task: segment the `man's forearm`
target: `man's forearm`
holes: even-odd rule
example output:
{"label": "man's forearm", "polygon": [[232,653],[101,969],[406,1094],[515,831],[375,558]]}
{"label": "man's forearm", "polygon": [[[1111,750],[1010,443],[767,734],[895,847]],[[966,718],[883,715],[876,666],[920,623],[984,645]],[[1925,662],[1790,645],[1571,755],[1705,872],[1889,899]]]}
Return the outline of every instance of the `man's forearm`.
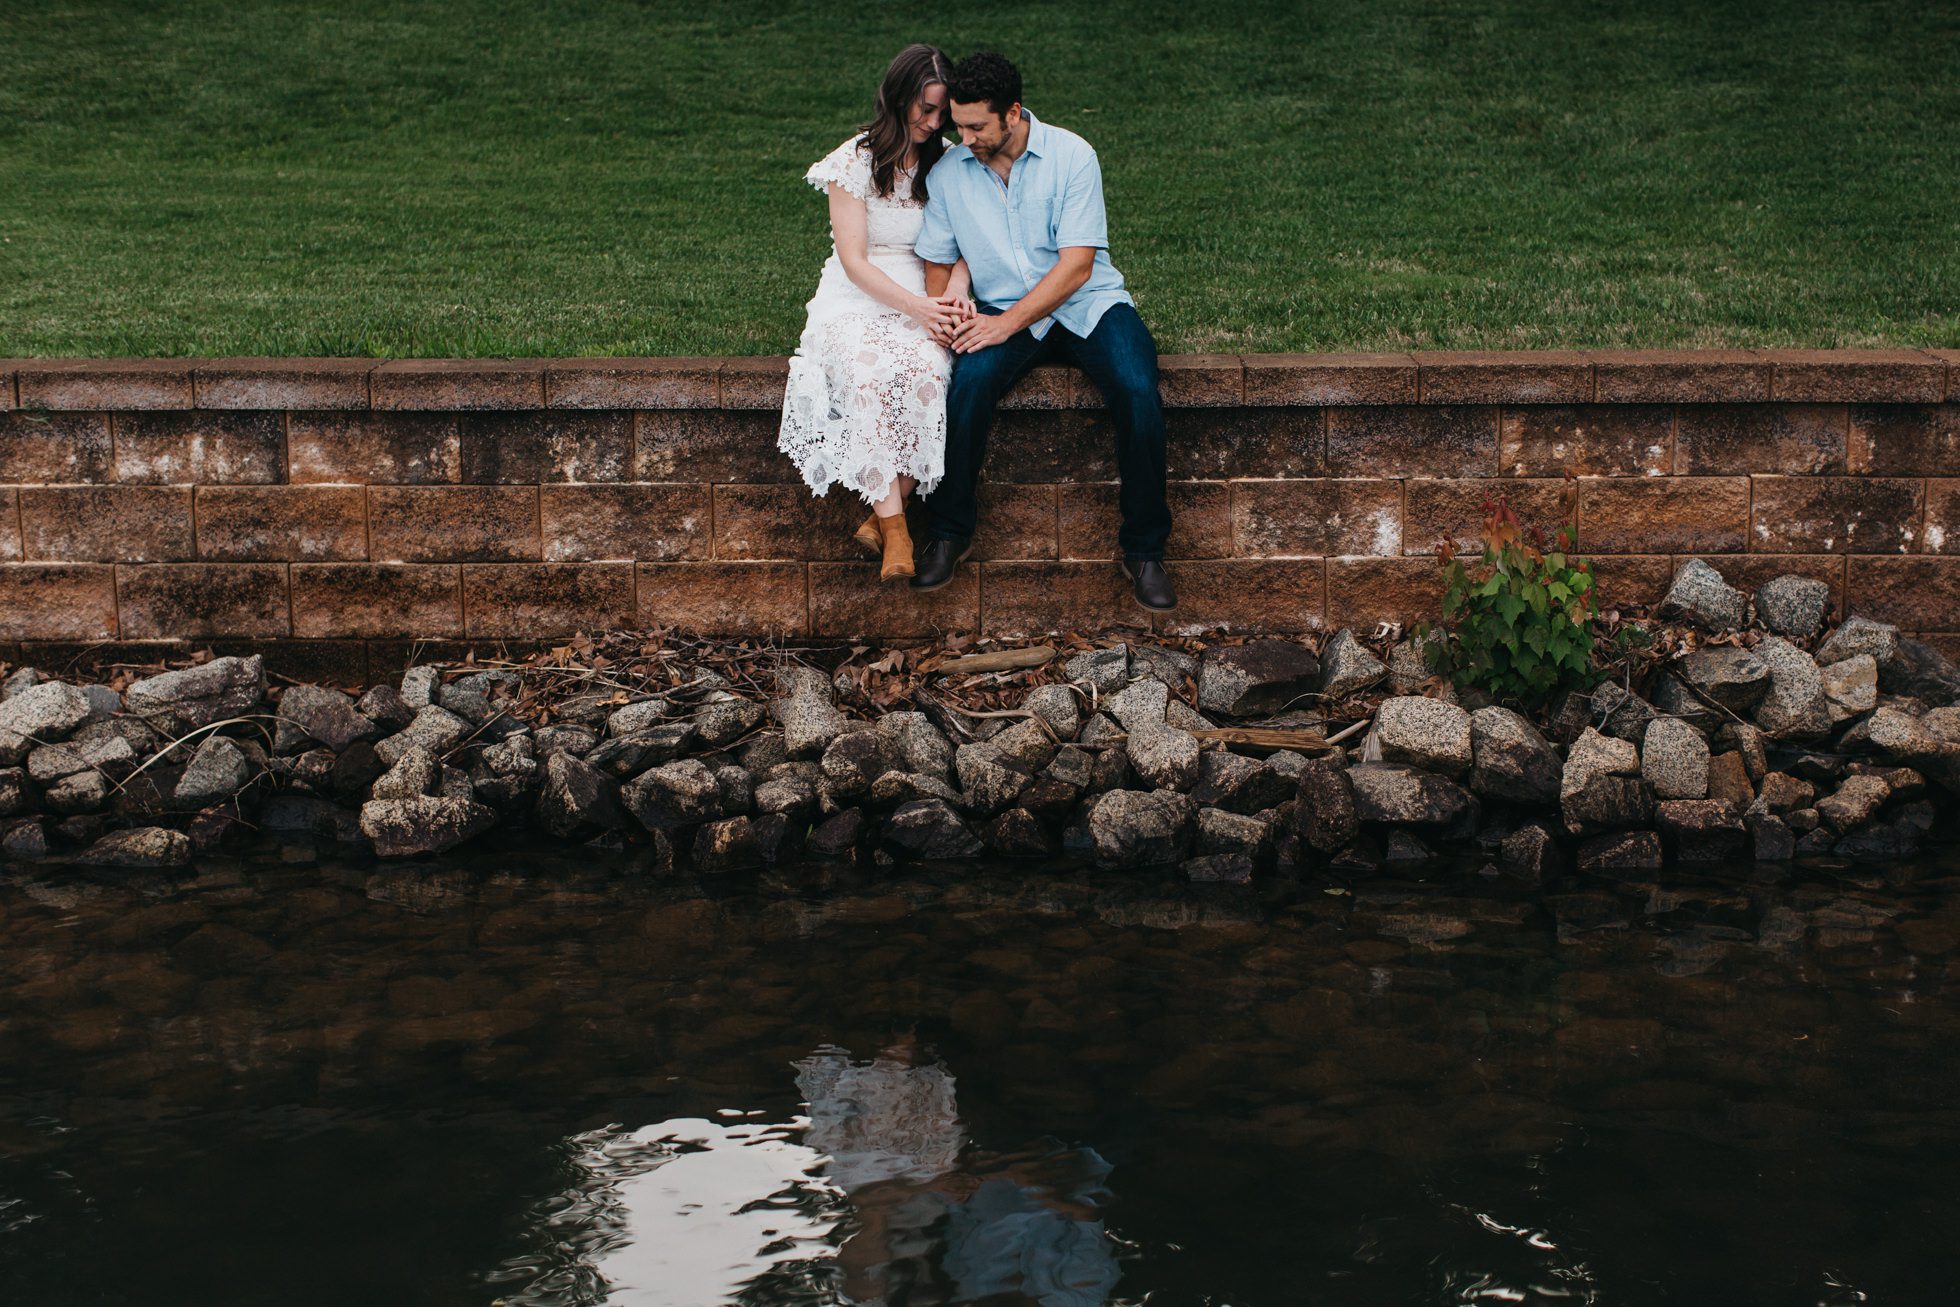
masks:
{"label": "man's forearm", "polygon": [[1024,297],[1003,314],[1004,322],[1017,331],[1025,329],[1050,314],[1086,283],[1093,270],[1093,251],[1091,259],[1076,266],[1066,260],[1058,262]]}
{"label": "man's forearm", "polygon": [[940,296],[946,292],[955,265],[924,261],[925,294],[930,298]]}

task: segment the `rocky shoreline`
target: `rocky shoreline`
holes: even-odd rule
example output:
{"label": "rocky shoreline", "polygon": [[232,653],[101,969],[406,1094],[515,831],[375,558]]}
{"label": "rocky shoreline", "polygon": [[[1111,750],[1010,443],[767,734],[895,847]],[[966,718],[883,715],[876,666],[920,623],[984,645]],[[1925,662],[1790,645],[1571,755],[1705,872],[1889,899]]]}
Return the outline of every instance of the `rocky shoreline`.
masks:
{"label": "rocky shoreline", "polygon": [[574,692],[541,697],[536,667],[428,664],[357,695],[318,685],[271,686],[259,657],[226,657],[108,683],[70,684],[21,667],[0,683],[0,860],[116,867],[180,867],[244,829],[338,840],[387,859],[447,851],[494,830],[534,829],[559,839],[634,850],[648,871],[734,872],[800,858],[918,859],[1071,858],[1109,868],[1176,866],[1193,881],[1240,883],[1274,870],[1357,874],[1467,855],[1536,884],[1570,870],[1623,878],[1678,863],[1906,858],[1943,834],[1939,799],[1960,788],[1960,671],[1931,647],[1862,618],[1825,630],[1829,591],[1819,582],[1781,576],[1747,596],[1698,560],[1682,569],[1655,624],[1637,628],[1664,656],[1628,661],[1589,692],[1566,694],[1533,720],[1505,706],[1473,703],[1427,673],[1412,641],[1355,636],[1171,645],[1105,642],[925,660],[937,675],[995,687],[996,708],[970,712],[924,692],[881,706],[863,693],[866,649],[834,650],[830,669],[779,650],[765,676],[732,677],[704,660],[662,663],[658,683],[604,677]]}

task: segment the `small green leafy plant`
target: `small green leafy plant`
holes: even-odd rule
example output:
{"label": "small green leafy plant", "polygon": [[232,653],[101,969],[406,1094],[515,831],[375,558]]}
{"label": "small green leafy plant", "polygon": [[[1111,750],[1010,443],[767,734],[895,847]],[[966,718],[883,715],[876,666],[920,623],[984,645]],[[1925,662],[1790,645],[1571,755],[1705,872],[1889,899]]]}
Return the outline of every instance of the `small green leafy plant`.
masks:
{"label": "small green leafy plant", "polygon": [[1416,633],[1431,671],[1448,677],[1458,689],[1480,688],[1498,699],[1513,699],[1535,707],[1563,688],[1590,685],[1593,625],[1598,613],[1591,562],[1570,556],[1576,542],[1576,482],[1569,478],[1561,501],[1564,519],[1549,549],[1538,527],[1524,528],[1503,494],[1483,500],[1482,561],[1467,567],[1447,540],[1436,547],[1445,578],[1441,631],[1432,632],[1427,622]]}

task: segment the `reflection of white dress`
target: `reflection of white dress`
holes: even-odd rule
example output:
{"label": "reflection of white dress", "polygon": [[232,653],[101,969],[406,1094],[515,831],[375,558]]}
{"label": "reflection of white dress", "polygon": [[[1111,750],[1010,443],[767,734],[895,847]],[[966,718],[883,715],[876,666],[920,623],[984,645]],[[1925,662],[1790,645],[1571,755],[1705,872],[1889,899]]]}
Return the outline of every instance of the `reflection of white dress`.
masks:
{"label": "reflection of white dress", "polygon": [[877,1181],[896,1179],[925,1183],[954,1170],[966,1140],[957,1113],[954,1078],[940,1065],[912,1066],[886,1056],[855,1065],[845,1051],[825,1048],[797,1061],[797,1086],[809,1104],[809,1127],[804,1143],[829,1158],[825,1170],[832,1181],[848,1194]]}
{"label": "reflection of white dress", "polygon": [[[886,495],[898,474],[916,478],[922,495],[930,492],[944,473],[946,385],[952,358],[917,321],[878,302],[850,281],[833,247],[807,311],[806,325],[788,373],[779,443],[817,495],[836,482],[875,503]],[[912,249],[923,220],[923,206],[911,200],[911,172],[897,171],[893,196],[881,198],[872,191],[870,155],[854,137],[808,169],[805,180],[821,191],[833,183],[866,202],[869,261],[903,287],[924,293],[924,268]]]}

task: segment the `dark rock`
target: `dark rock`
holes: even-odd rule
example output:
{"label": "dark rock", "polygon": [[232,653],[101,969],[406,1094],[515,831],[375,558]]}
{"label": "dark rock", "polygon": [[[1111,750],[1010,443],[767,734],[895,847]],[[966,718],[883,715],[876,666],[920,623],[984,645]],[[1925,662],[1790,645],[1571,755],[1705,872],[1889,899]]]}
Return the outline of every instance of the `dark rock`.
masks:
{"label": "dark rock", "polygon": [[1487,798],[1530,804],[1551,804],[1559,798],[1562,762],[1545,738],[1522,716],[1505,708],[1487,707],[1470,714],[1472,762],[1469,785],[1472,792]]}
{"label": "dark rock", "polygon": [[1186,677],[1195,677],[1199,671],[1199,661],[1183,651],[1147,643],[1136,643],[1129,646],[1130,660],[1133,675],[1153,678],[1170,687],[1180,686]]}
{"label": "dark rock", "polygon": [[1605,682],[1595,688],[1592,695],[1593,717],[1600,722],[1599,730],[1606,735],[1637,745],[1644,736],[1647,726],[1660,715],[1653,705],[1615,682]]}
{"label": "dark rock", "polygon": [[895,736],[878,730],[852,732],[839,735],[824,750],[820,763],[827,792],[836,806],[849,806],[868,795],[875,781],[889,771],[905,770],[902,750]]}
{"label": "dark rock", "polygon": [[1374,656],[1350,630],[1342,628],[1329,639],[1321,653],[1321,694],[1332,703],[1363,691],[1379,683],[1388,673],[1388,667]]}
{"label": "dark rock", "polygon": [[655,695],[626,704],[609,713],[605,718],[604,733],[606,737],[616,739],[639,733],[667,723],[673,712],[673,707],[669,700]]}
{"label": "dark rock", "polygon": [[764,705],[724,691],[717,691],[694,711],[691,719],[701,743],[708,748],[723,747],[746,735],[762,723],[767,711]]}
{"label": "dark rock", "polygon": [[1577,854],[1578,867],[1583,871],[1611,875],[1633,872],[1649,872],[1659,870],[1663,864],[1662,845],[1659,837],[1652,829],[1611,833],[1593,838],[1580,845]]}
{"label": "dark rock", "polygon": [[721,791],[715,776],[703,763],[692,759],[683,759],[650,769],[626,785],[620,794],[623,804],[639,822],[649,830],[667,829],[713,820],[720,816]]}
{"label": "dark rock", "polygon": [[1367,874],[1380,871],[1384,865],[1384,859],[1380,847],[1372,837],[1362,835],[1334,852],[1328,862],[1330,870],[1347,874]]}
{"label": "dark rock", "polygon": [[194,807],[232,798],[251,781],[253,770],[238,744],[226,736],[210,735],[199,745],[176,784],[173,797],[177,803]]}
{"label": "dark rock", "polygon": [[294,685],[284,692],[278,704],[274,752],[282,755],[300,752],[317,743],[336,751],[343,750],[356,740],[376,741],[383,733],[382,728],[358,711],[353,699],[337,691],[313,685]]}
{"label": "dark rock", "polygon": [[1436,856],[1432,849],[1411,832],[1398,829],[1389,831],[1384,846],[1384,863],[1388,866],[1400,866],[1417,865],[1432,861]]}
{"label": "dark rock", "polygon": [[86,770],[97,771],[114,780],[130,774],[139,761],[137,752],[128,739],[116,732],[102,730],[106,722],[83,727],[68,741],[45,744],[32,748],[27,757],[26,775],[38,784],[49,785],[62,778]]}
{"label": "dark rock", "polygon": [[696,833],[690,856],[695,869],[702,874],[720,874],[760,867],[764,863],[763,854],[750,819],[744,815],[704,824]]}
{"label": "dark rock", "polygon": [[1037,718],[1028,718],[997,734],[987,743],[999,756],[1018,769],[1031,775],[1047,767],[1058,751],[1058,742],[1044,722]]}
{"label": "dark rock", "polygon": [[1198,708],[1238,718],[1280,712],[1316,694],[1321,664],[1311,649],[1297,642],[1283,639],[1260,639],[1240,645],[1216,646],[1207,650],[1200,661],[1197,685]]}
{"label": "dark rock", "polygon": [[1058,851],[1058,842],[1041,820],[1026,808],[1016,807],[1007,810],[989,821],[981,830],[981,837],[988,850],[1000,856],[1036,858],[1049,856]]}
{"label": "dark rock", "polygon": [[1709,630],[1718,632],[1742,628],[1745,620],[1745,597],[1740,591],[1728,585],[1719,572],[1698,558],[1689,561],[1676,575],[1661,605],[1660,614],[1664,618],[1679,617]]}
{"label": "dark rock", "polygon": [[1823,823],[1836,833],[1843,834],[1871,820],[1890,797],[1890,786],[1883,780],[1871,775],[1851,775],[1842,780],[1834,793],[1816,802],[1815,807]]}
{"label": "dark rock", "polygon": [[1784,770],[1796,777],[1817,786],[1831,787],[1847,773],[1844,760],[1828,754],[1814,753],[1802,753],[1789,758]]}
{"label": "dark rock", "polygon": [[1664,800],[1655,805],[1654,820],[1683,863],[1705,863],[1725,861],[1740,856],[1745,843],[1746,833],[1741,811],[1727,804],[1705,798]]}
{"label": "dark rock", "polygon": [[1948,705],[1960,700],[1960,669],[1931,646],[1919,640],[1900,637],[1892,659],[1880,663],[1880,685],[1887,693],[1916,696],[1934,705]]}
{"label": "dark rock", "polygon": [[1813,806],[1789,810],[1779,816],[1795,833],[1802,834],[1817,830],[1821,824],[1821,819]]}
{"label": "dark rock", "polygon": [[1711,743],[1716,750],[1734,750],[1742,759],[1751,783],[1759,783],[1769,770],[1766,739],[1759,728],[1747,722],[1730,722],[1720,727]]}
{"label": "dark rock", "polygon": [[1921,851],[1931,821],[1922,822],[1907,814],[1902,813],[1892,819],[1873,823],[1843,836],[1832,848],[1838,856],[1861,862],[1896,860],[1914,856]]}
{"label": "dark rock", "polygon": [[599,734],[589,726],[571,723],[554,723],[537,729],[534,736],[534,752],[540,759],[556,752],[568,752],[584,758],[598,745]]}
{"label": "dark rock", "polygon": [[257,824],[262,830],[277,833],[304,833],[332,839],[351,840],[360,838],[357,815],[331,801],[314,796],[281,793],[269,796],[258,809]]}
{"label": "dark rock", "polygon": [[39,861],[49,856],[49,846],[45,828],[39,817],[11,823],[0,836],[0,854],[12,859],[24,861]]}
{"label": "dark rock", "polygon": [[1003,757],[991,742],[978,742],[961,746],[956,752],[954,763],[964,806],[978,815],[990,815],[1010,807],[1033,778],[1017,764]]}
{"label": "dark rock", "polygon": [[810,832],[807,843],[809,850],[818,856],[837,857],[854,850],[863,838],[866,824],[862,810],[853,807],[840,810],[828,818]]}
{"label": "dark rock", "polygon": [[1275,806],[1293,796],[1297,790],[1297,781],[1282,774],[1267,763],[1218,750],[1200,753],[1198,780],[1191,792],[1194,800],[1202,806],[1220,808],[1237,813],[1250,814]]}
{"label": "dark rock", "polygon": [[818,811],[817,787],[800,777],[787,777],[777,780],[766,781],[754,789],[752,799],[755,810],[763,814],[780,814],[799,820],[807,820]]}
{"label": "dark rock", "polygon": [[954,748],[943,733],[922,713],[916,712],[887,713],[877,721],[877,729],[891,736],[897,745],[906,771],[943,779],[948,776],[954,754]]}
{"label": "dark rock", "polygon": [[1136,775],[1154,788],[1184,791],[1190,789],[1198,780],[1200,750],[1197,740],[1187,731],[1165,724],[1146,723],[1131,730],[1127,744],[1127,756]]}
{"label": "dark rock", "polygon": [[905,856],[926,860],[955,860],[976,857],[983,851],[983,844],[951,806],[941,799],[922,799],[900,805],[887,820],[883,835],[884,844]]}
{"label": "dark rock", "polygon": [[1195,806],[1188,796],[1172,791],[1115,790],[1098,796],[1088,807],[1088,831],[1097,864],[1108,869],[1172,864],[1181,860],[1188,849]]}
{"label": "dark rock", "polygon": [[1387,698],[1380,704],[1373,729],[1384,763],[1404,763],[1453,778],[1462,776],[1470,768],[1473,756],[1471,715],[1458,706],[1438,700],[1419,697]]}
{"label": "dark rock", "polygon": [[369,800],[360,811],[360,829],[373,843],[377,856],[393,857],[446,851],[495,826],[495,811],[471,800],[441,796],[420,795],[406,798]]}
{"label": "dark rock", "polygon": [[1756,616],[1763,626],[1778,635],[1794,640],[1808,640],[1821,631],[1829,604],[1830,587],[1822,581],[1793,575],[1782,575],[1759,587],[1755,594]]}
{"label": "dark rock", "polygon": [[584,760],[600,771],[622,780],[677,759],[695,739],[693,723],[670,723],[630,735],[607,740],[584,754]]}
{"label": "dark rock", "polygon": [[355,708],[360,715],[384,729],[397,731],[405,727],[412,720],[415,710],[404,699],[396,687],[383,683],[369,688],[357,701]]}
{"label": "dark rock", "polygon": [[1670,665],[1670,669],[1704,698],[1737,713],[1747,712],[1761,702],[1772,686],[1770,667],[1752,652],[1736,646],[1710,645],[1697,648]]}
{"label": "dark rock", "polygon": [[1393,765],[1367,764],[1350,768],[1346,776],[1353,788],[1356,815],[1362,822],[1439,827],[1457,825],[1473,815],[1475,801],[1460,785],[1442,776]]}
{"label": "dark rock", "polygon": [[1503,841],[1500,857],[1504,868],[1534,884],[1544,885],[1565,869],[1564,854],[1552,833],[1543,822],[1529,822],[1512,831]]}
{"label": "dark rock", "polygon": [[1896,627],[1861,617],[1852,617],[1847,619],[1818,646],[1815,658],[1824,665],[1863,654],[1872,656],[1882,670],[1896,658],[1899,638]]}
{"label": "dark rock", "polygon": [[180,831],[158,827],[143,827],[109,832],[77,855],[77,860],[87,865],[139,868],[179,867],[190,863],[192,851],[190,838]]}
{"label": "dark rock", "polygon": [[19,767],[0,769],[0,817],[10,817],[26,811],[32,804],[25,772]]}
{"label": "dark rock", "polygon": [[753,736],[742,744],[737,754],[737,761],[754,775],[761,776],[774,766],[788,761],[788,753],[781,732],[767,731]]}
{"label": "dark rock", "polygon": [[338,756],[330,749],[317,747],[305,751],[290,759],[292,783],[310,792],[323,793],[330,789],[332,772]]}
{"label": "dark rock", "polygon": [[419,746],[409,746],[389,770],[373,781],[370,794],[375,799],[399,799],[435,794],[441,783],[442,765],[437,757],[428,750]]}
{"label": "dark rock", "polygon": [[1907,800],[1919,797],[1927,787],[1925,777],[1915,769],[1901,766],[1877,766],[1861,763],[1852,763],[1849,768],[1850,774],[1875,777],[1890,788],[1890,798],[1894,800]]}
{"label": "dark rock", "polygon": [[1243,885],[1251,882],[1254,872],[1254,863],[1250,858],[1240,854],[1220,854],[1201,856],[1186,860],[1180,868],[1191,883]]}
{"label": "dark rock", "polygon": [[802,828],[794,825],[783,814],[767,814],[750,818],[751,837],[765,864],[772,865],[782,861],[794,859],[798,852],[797,841]]}
{"label": "dark rock", "polygon": [[1744,822],[1750,836],[1754,858],[1757,862],[1774,863],[1791,861],[1795,854],[1796,838],[1788,825],[1774,814],[1752,810],[1745,815]]}
{"label": "dark rock", "polygon": [[1562,794],[1561,807],[1566,829],[1575,836],[1638,826],[1652,819],[1653,795],[1644,781],[1637,777],[1601,774],[1593,777],[1578,790]]}
{"label": "dark rock", "polygon": [[1677,677],[1664,673],[1655,678],[1650,687],[1651,702],[1662,718],[1676,719],[1705,735],[1713,733],[1725,720],[1699,698]]}
{"label": "dark rock", "polygon": [[1220,854],[1241,854],[1258,860],[1270,856],[1273,839],[1273,827],[1257,818],[1204,807],[1198,810],[1195,825],[1195,852],[1201,855]]}
{"label": "dark rock", "polygon": [[545,760],[542,783],[536,799],[535,816],[542,828],[563,839],[602,829],[609,830],[622,828],[624,819],[620,804],[618,782],[570,753],[554,753]]}
{"label": "dark rock", "polygon": [[198,666],[138,680],[130,685],[124,697],[128,712],[173,735],[222,720],[244,716],[254,711],[264,698],[265,682],[261,656],[218,658]]}
{"label": "dark rock", "polygon": [[1077,804],[1082,792],[1075,787],[1043,774],[1033,779],[1017,798],[1016,807],[1024,809],[1047,823],[1059,823],[1065,819]]}
{"label": "dark rock", "polygon": [[752,810],[755,786],[753,779],[745,769],[731,763],[713,769],[720,795],[720,810],[724,816],[746,815]]}
{"label": "dark rock", "polygon": [[[1096,773],[1096,756],[1093,752],[1070,745],[1060,748],[1045,770],[1044,775],[1079,790],[1088,789],[1093,783]],[[1205,756],[1230,756],[1213,754]]]}
{"label": "dark rock", "polygon": [[51,812],[63,815],[75,815],[95,812],[107,802],[110,796],[110,783],[100,772],[88,771],[65,777],[43,792],[43,805]]}
{"label": "dark rock", "polygon": [[1726,802],[1739,808],[1746,808],[1755,800],[1756,794],[1740,752],[1731,750],[1711,756],[1709,763],[1707,797]]}
{"label": "dark rock", "polygon": [[1292,814],[1293,830],[1305,844],[1322,853],[1330,853],[1352,842],[1359,832],[1359,819],[1352,785],[1345,770],[1325,759],[1309,759],[1300,772]]}

